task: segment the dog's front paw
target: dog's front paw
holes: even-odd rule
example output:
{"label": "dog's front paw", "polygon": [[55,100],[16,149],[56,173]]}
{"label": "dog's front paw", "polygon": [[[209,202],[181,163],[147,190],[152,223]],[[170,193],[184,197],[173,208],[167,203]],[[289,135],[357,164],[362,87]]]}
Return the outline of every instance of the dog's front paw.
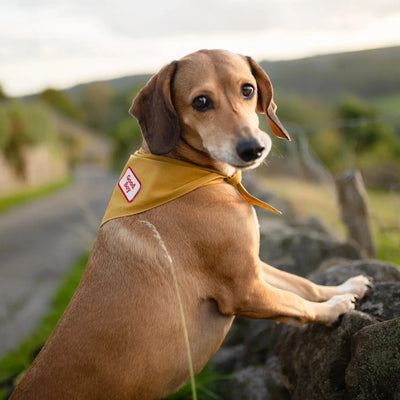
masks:
{"label": "dog's front paw", "polygon": [[342,288],[343,293],[349,293],[354,295],[358,298],[356,299],[361,299],[368,291],[372,286],[372,281],[366,277],[362,275],[361,275],[354,277],[350,278],[341,285],[340,286],[341,290]]}
{"label": "dog's front paw", "polygon": [[323,315],[320,316],[319,320],[325,324],[330,325],[336,321],[341,315],[352,310],[354,310],[356,301],[357,300],[356,295],[349,293],[344,294],[336,295],[328,300],[321,304],[324,308]]}

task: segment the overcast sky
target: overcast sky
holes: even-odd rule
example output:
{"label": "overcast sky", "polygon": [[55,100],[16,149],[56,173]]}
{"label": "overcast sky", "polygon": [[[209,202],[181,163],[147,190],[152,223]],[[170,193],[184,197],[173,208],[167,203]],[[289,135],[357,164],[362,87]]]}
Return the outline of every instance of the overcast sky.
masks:
{"label": "overcast sky", "polygon": [[7,94],[12,95],[26,94],[42,90],[47,87],[64,88],[77,83],[143,72],[154,72],[167,62],[202,48],[223,48],[251,56],[258,60],[292,59],[311,55],[396,45],[400,45],[400,0],[204,0],[200,1],[182,0],[123,0],[0,0],[0,83]]}

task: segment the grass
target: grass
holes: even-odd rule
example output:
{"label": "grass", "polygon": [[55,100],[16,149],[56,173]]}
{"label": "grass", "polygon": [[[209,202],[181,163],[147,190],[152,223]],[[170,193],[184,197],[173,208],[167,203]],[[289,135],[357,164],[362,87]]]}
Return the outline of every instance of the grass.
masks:
{"label": "grass", "polygon": [[[273,176],[264,179],[263,184],[267,190],[277,194],[277,196],[289,201],[293,207],[295,214],[303,216],[311,215],[315,215],[319,217],[329,226],[341,232],[344,232],[344,227],[339,218],[339,209],[336,200],[336,194],[333,188],[328,185],[324,185],[310,181],[305,181],[288,177]],[[276,205],[279,209],[279,204]]]}
{"label": "grass", "polygon": [[374,189],[369,191],[370,208],[372,217],[372,222],[375,238],[377,250],[377,258],[393,262],[400,265],[400,190],[388,190]]}
{"label": "grass", "polygon": [[[213,370],[211,363],[209,363],[196,377],[196,389],[199,399],[204,400],[224,400],[218,393],[218,388],[226,385],[231,376],[225,375],[216,374]],[[192,386],[190,380],[186,385],[182,387],[179,391],[173,394],[172,394],[163,400],[193,400],[192,390]]]}
{"label": "grass", "polygon": [[88,256],[86,253],[69,271],[65,276],[57,292],[54,297],[49,310],[32,334],[15,349],[6,354],[0,361],[0,399],[4,399],[8,391],[8,386],[16,383],[21,375],[31,364],[35,355],[47,339],[64,311],[72,296],[80,280],[87,261]]}
{"label": "grass", "polygon": [[60,189],[66,186],[71,183],[73,179],[71,175],[69,175],[62,179],[55,182],[22,190],[19,190],[13,193],[0,197],[0,213],[15,206],[36,198],[44,196]]}

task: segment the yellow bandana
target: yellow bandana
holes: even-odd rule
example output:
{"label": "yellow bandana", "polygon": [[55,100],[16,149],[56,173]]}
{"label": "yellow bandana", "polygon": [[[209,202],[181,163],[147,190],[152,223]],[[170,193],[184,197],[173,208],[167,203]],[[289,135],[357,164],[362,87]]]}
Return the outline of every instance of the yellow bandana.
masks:
{"label": "yellow bandana", "polygon": [[158,206],[181,196],[199,187],[211,184],[220,183],[224,181],[236,187],[242,196],[249,202],[281,214],[278,210],[249,194],[241,183],[241,171],[236,172],[232,177],[226,176],[215,170],[200,167],[194,164],[162,156],[153,155],[139,150],[129,159],[120,177],[112,195],[104,216],[101,225],[113,219],[129,215],[137,214]]}

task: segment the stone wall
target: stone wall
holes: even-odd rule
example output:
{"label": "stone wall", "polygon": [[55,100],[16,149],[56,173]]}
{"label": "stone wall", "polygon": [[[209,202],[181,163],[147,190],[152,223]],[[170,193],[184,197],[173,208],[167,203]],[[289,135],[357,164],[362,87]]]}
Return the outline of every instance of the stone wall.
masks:
{"label": "stone wall", "polygon": [[340,284],[350,277],[363,274],[373,279],[374,285],[370,291],[356,306],[356,311],[345,314],[332,327],[319,324],[297,327],[266,320],[236,319],[222,347],[213,360],[215,370],[219,373],[232,375],[230,382],[221,384],[219,392],[221,398],[232,400],[375,400],[400,399],[400,268],[393,264],[376,260],[361,259],[360,253],[354,244],[341,241],[328,232],[316,218],[300,219],[292,217],[288,220],[263,218],[260,222],[261,234],[261,254],[264,261],[296,274],[305,276],[319,284],[330,285]]}

